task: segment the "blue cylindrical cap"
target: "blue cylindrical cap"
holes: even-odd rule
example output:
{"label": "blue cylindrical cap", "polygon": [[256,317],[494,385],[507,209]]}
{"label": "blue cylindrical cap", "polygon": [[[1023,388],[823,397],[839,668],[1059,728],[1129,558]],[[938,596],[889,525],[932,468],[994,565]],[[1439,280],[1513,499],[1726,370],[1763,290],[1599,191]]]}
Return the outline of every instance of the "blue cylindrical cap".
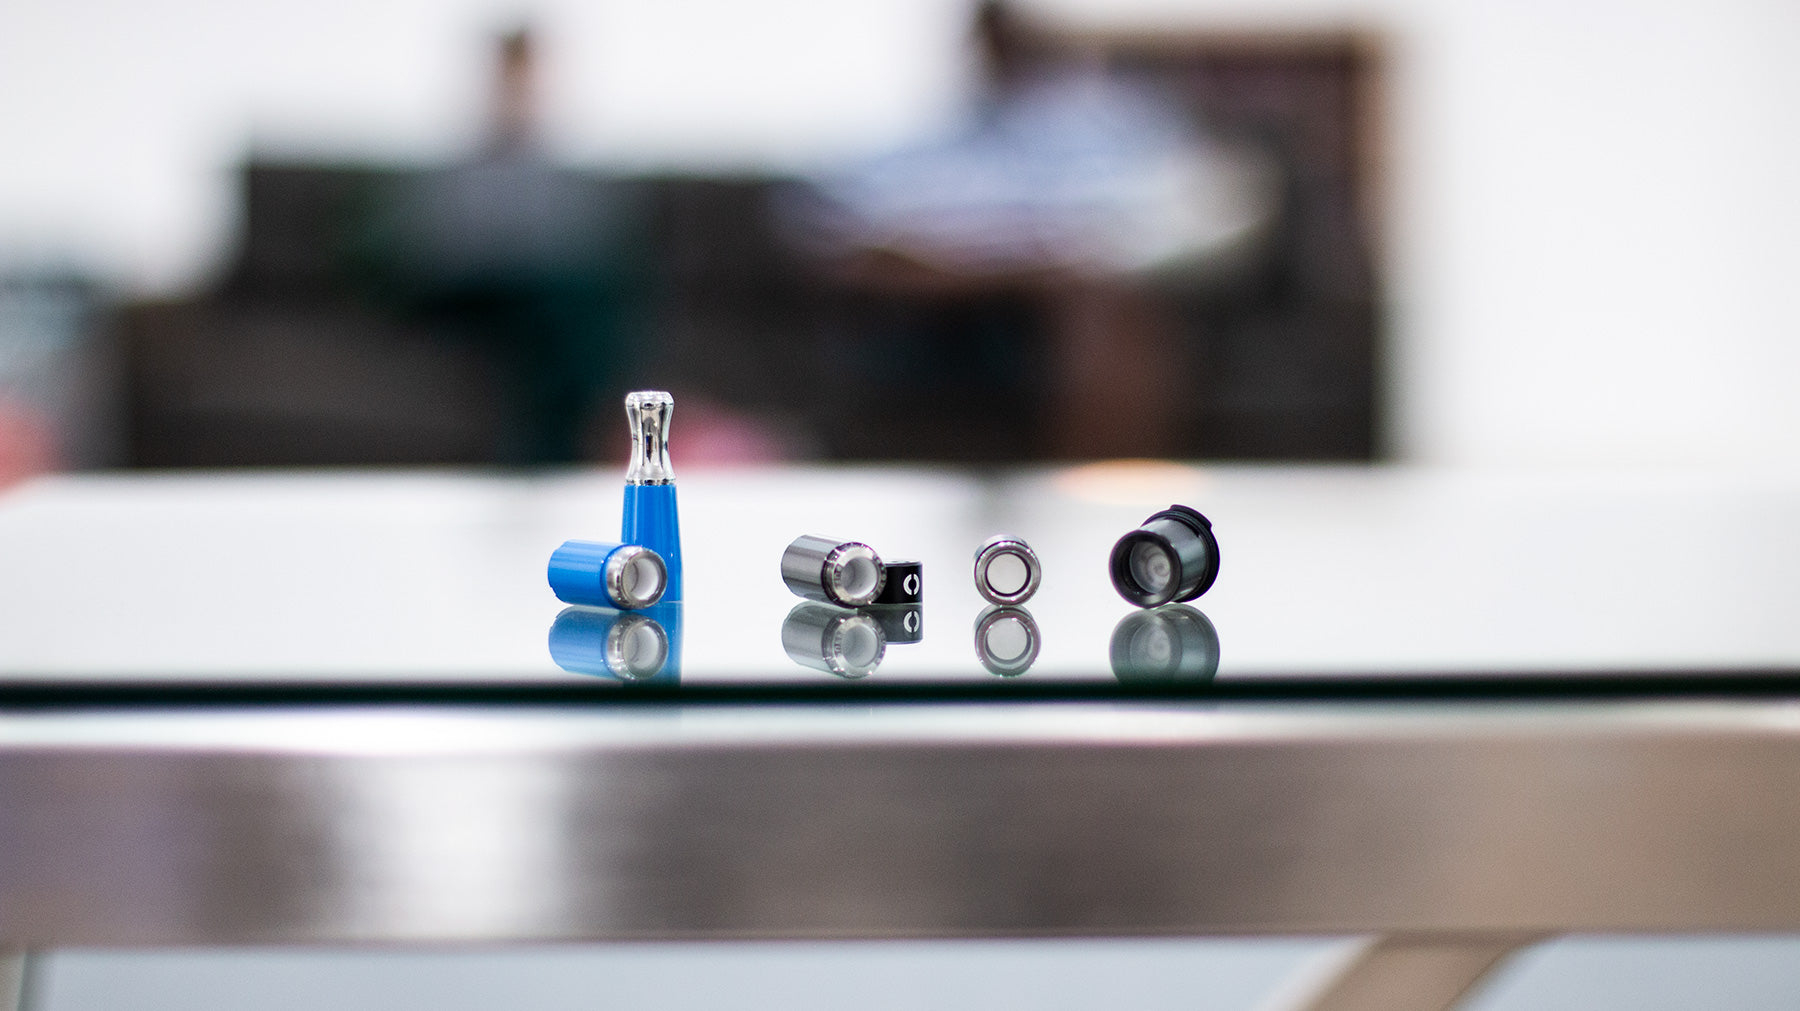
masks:
{"label": "blue cylindrical cap", "polygon": [[668,586],[668,572],[663,560],[655,551],[641,545],[571,540],[565,542],[553,552],[548,565],[548,582],[556,596],[566,603],[633,610],[645,608],[660,600]]}

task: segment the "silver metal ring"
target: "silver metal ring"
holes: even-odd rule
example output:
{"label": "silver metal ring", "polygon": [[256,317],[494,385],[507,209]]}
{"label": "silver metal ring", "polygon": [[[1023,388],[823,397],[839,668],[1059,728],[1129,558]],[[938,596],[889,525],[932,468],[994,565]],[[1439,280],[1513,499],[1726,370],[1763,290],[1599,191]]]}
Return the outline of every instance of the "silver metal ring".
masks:
{"label": "silver metal ring", "polygon": [[[885,585],[885,566],[879,555],[867,545],[859,542],[845,542],[830,551],[823,563],[821,581],[826,595],[833,603],[852,608],[868,605],[880,595]],[[864,584],[860,589],[851,580],[856,572],[865,577]]]}
{"label": "silver metal ring", "polygon": [[[623,545],[615,550],[606,558],[604,573],[607,595],[620,609],[637,609],[647,607],[661,599],[668,586],[667,565],[658,553],[642,545]],[[654,579],[647,581],[641,577],[647,570],[654,575]]]}
{"label": "silver metal ring", "polygon": [[[1041,577],[1041,565],[1035,553],[1024,540],[1003,535],[990,538],[976,552],[974,564],[974,580],[978,592],[991,603],[1002,605],[1016,605],[1029,600],[1037,591]],[[995,586],[991,571],[996,562],[1015,558],[1024,568],[1023,582],[1008,581],[1002,586]]]}

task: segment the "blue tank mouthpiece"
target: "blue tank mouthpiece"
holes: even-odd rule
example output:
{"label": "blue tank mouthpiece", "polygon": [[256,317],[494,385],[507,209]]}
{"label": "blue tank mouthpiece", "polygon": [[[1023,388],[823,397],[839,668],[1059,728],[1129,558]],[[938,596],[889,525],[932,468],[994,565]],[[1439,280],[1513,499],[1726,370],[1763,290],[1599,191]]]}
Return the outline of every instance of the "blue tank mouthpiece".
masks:
{"label": "blue tank mouthpiece", "polygon": [[656,551],[641,545],[571,540],[564,543],[553,552],[548,565],[548,583],[557,597],[568,604],[635,610],[646,608],[665,598],[669,582],[669,574],[664,560]]}

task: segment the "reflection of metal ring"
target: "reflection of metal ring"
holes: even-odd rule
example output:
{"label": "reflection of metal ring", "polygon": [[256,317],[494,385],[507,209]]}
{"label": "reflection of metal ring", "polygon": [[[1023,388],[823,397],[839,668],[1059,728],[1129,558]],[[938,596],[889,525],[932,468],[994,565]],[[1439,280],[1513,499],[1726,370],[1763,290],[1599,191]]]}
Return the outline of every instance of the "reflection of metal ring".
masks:
{"label": "reflection of metal ring", "polygon": [[995,605],[982,612],[977,619],[974,632],[975,651],[983,666],[992,673],[1005,677],[1017,676],[1028,670],[1038,657],[1041,641],[1039,628],[1030,612],[1021,606]]}
{"label": "reflection of metal ring", "polygon": [[607,635],[605,647],[606,666],[614,673],[627,680],[642,680],[653,676],[661,671],[668,657],[669,645],[667,633],[660,623],[641,614],[627,613],[614,622]]}
{"label": "reflection of metal ring", "polygon": [[1214,679],[1220,662],[1220,644],[1216,629],[1203,613],[1189,605],[1176,604],[1130,613],[1116,625],[1110,641],[1109,654],[1114,674],[1121,682],[1142,684],[1205,683]]}
{"label": "reflection of metal ring", "polygon": [[868,612],[848,611],[820,603],[803,602],[792,609],[783,623],[781,633],[783,648],[795,662],[807,667],[849,679],[862,678],[873,672],[884,659],[887,640],[880,622]]}
{"label": "reflection of metal ring", "polygon": [[1030,599],[1037,591],[1041,577],[1041,565],[1035,553],[1024,540],[1005,536],[996,536],[985,542],[976,552],[974,564],[974,579],[978,592],[993,604],[1004,605],[1020,604]]}

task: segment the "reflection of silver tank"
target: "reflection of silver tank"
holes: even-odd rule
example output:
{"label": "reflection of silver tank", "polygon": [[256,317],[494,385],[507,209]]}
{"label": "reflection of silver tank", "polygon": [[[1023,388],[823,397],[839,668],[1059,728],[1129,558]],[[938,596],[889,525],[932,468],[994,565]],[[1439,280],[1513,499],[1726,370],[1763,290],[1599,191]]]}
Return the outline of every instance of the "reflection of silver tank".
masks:
{"label": "reflection of silver tank", "polygon": [[1110,643],[1110,661],[1116,677],[1124,683],[1206,683],[1216,675],[1220,660],[1220,644],[1216,629],[1203,613],[1189,605],[1173,604],[1129,614],[1116,625]]}
{"label": "reflection of silver tank", "polygon": [[850,611],[820,603],[804,602],[792,609],[782,625],[781,634],[784,649],[795,662],[809,668],[851,679],[865,677],[877,668],[885,655],[886,638],[880,623],[874,616],[864,612]]}
{"label": "reflection of silver tank", "polygon": [[992,673],[1005,677],[1017,676],[1029,669],[1038,657],[1041,643],[1041,634],[1032,614],[1023,607],[998,605],[987,608],[977,617],[974,634],[974,643],[977,655],[984,667]]}

